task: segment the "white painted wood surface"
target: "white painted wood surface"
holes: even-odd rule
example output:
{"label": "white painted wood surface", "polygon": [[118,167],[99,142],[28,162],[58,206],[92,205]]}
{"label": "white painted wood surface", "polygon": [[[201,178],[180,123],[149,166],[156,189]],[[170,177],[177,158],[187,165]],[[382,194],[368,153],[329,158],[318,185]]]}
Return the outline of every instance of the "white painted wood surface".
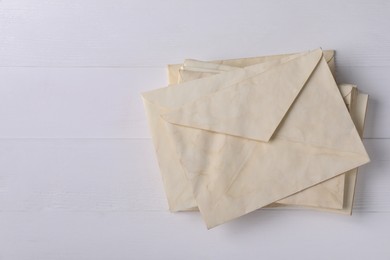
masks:
{"label": "white painted wood surface", "polygon": [[[336,0],[210,1],[52,0],[1,0],[0,5],[0,259],[235,259],[390,259],[390,100],[390,2],[384,0],[350,1]],[[354,83],[370,95],[365,141],[372,162],[360,169],[354,215],[350,217],[306,210],[260,210],[208,232],[197,213],[172,214],[168,211],[139,93],[166,85],[165,64],[181,62],[184,58],[213,59],[230,58],[306,50],[319,47],[336,50],[337,77],[340,82]]]}

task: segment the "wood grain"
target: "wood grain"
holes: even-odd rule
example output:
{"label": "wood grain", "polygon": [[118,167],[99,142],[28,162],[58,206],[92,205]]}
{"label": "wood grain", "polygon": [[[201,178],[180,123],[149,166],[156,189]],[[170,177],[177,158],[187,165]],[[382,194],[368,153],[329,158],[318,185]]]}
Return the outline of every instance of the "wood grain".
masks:
{"label": "wood grain", "polygon": [[384,0],[368,1],[343,0],[316,1],[302,0],[295,1],[279,0],[263,2],[249,0],[244,3],[233,1],[194,1],[184,4],[178,0],[168,0],[163,2],[155,0],[146,2],[142,0],[124,1],[118,0],[113,2],[90,0],[79,1],[75,0],[55,0],[51,1],[31,0],[2,0],[0,7],[0,33],[3,37],[0,43],[0,66],[140,66],[145,67],[166,65],[167,63],[180,62],[185,58],[192,57],[200,59],[220,59],[299,51],[321,47],[338,51],[338,62],[343,65],[389,67],[390,61],[390,40],[387,33],[390,20],[390,3]]}
{"label": "wood grain", "polygon": [[3,259],[110,259],[118,260],[127,259],[166,259],[239,259],[243,256],[247,259],[284,259],[288,258],[301,259],[312,259],[314,254],[319,260],[336,259],[378,259],[386,259],[390,254],[388,245],[390,230],[390,226],[377,224],[389,222],[390,213],[359,213],[352,217],[335,215],[325,213],[293,211],[288,214],[272,211],[257,211],[227,225],[208,231],[204,227],[199,215],[195,213],[172,214],[167,212],[90,212],[61,212],[48,210],[40,212],[8,212],[0,215],[0,227],[2,231],[0,235],[1,255]]}

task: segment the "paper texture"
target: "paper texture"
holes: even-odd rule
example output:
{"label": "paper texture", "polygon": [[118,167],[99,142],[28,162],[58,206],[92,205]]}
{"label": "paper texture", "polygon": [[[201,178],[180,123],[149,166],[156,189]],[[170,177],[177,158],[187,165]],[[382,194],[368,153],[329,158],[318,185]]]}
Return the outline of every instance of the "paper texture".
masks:
{"label": "paper texture", "polygon": [[[357,173],[352,172],[344,177],[336,177],[370,161],[355,126],[333,77],[328,64],[321,49],[298,54],[274,56],[263,59],[264,63],[257,60],[253,65],[232,69],[236,64],[222,62],[202,68],[196,73],[207,73],[196,77],[208,76],[200,79],[190,79],[191,63],[178,72],[180,84],[144,93],[143,96],[155,147],[171,211],[185,210],[198,207],[206,224],[210,228],[272,203],[303,204],[298,194],[314,190],[327,182],[332,189],[336,187],[338,201],[334,204],[330,203],[329,208],[345,210],[342,202],[354,192],[346,196],[344,187],[352,187]],[[356,100],[356,104],[363,104],[365,99],[358,95],[354,98],[351,92],[351,100]],[[315,201],[313,205],[306,205],[328,207]],[[363,122],[360,116],[356,116],[356,122]],[[356,105],[356,109],[362,109],[363,105]],[[303,196],[303,201],[307,200],[307,196]],[[298,195],[292,200],[294,194]]]}
{"label": "paper texture", "polygon": [[[278,206],[277,204],[293,205],[316,207],[334,209],[343,209],[344,201],[344,197],[345,175],[343,174],[298,193],[290,196],[277,202],[276,204],[269,205],[273,207]],[[231,65],[222,65],[223,61],[211,62],[204,62],[192,60],[186,60],[179,68],[178,74],[176,71],[172,76],[168,77],[180,83],[205,77],[233,70],[238,68]],[[234,64],[237,64],[243,67],[253,64],[255,61],[259,63],[264,62],[264,57],[257,57],[259,58],[241,59],[235,60]],[[334,51],[327,51],[327,61],[334,70]],[[351,104],[351,87],[344,86],[345,91],[349,91],[349,95],[346,94],[344,99],[347,104]],[[178,78],[173,78],[176,74]],[[297,55],[289,55],[293,57]]]}
{"label": "paper texture", "polygon": [[[341,175],[297,193],[268,206],[276,207],[281,204],[288,205],[294,205],[310,207],[333,211],[337,210],[341,213],[347,213],[351,214],[356,172],[355,174],[348,172],[345,174]],[[184,82],[201,78],[232,70],[237,68],[230,65],[220,65],[221,62],[204,62],[192,60],[187,60],[179,67],[178,72],[172,72],[175,74],[170,77],[175,81]],[[352,118],[359,133],[361,134],[364,127],[364,119],[368,96],[363,94],[359,93],[354,85],[343,84],[339,86],[340,91],[349,110]],[[328,65],[334,69],[334,51],[327,51],[328,55],[327,59]],[[246,59],[234,60],[243,67],[252,63],[245,63],[249,60],[261,60],[261,58]],[[356,102],[359,94],[360,99],[364,98],[365,102]],[[176,74],[180,78],[173,78]],[[354,168],[353,173],[358,171]],[[355,105],[351,104],[355,101]],[[347,178],[347,183],[344,179]]]}
{"label": "paper texture", "polygon": [[[284,58],[291,57],[300,54],[298,53],[294,54],[286,54],[266,56],[255,57],[235,59],[223,60],[210,61],[210,63],[242,68],[261,63],[267,63],[275,61],[279,61]],[[179,83],[180,79],[180,70],[183,64],[172,64],[168,66],[168,80],[170,85]],[[335,67],[334,60],[335,52],[332,50],[326,50],[322,52],[326,60],[331,71],[334,75]]]}

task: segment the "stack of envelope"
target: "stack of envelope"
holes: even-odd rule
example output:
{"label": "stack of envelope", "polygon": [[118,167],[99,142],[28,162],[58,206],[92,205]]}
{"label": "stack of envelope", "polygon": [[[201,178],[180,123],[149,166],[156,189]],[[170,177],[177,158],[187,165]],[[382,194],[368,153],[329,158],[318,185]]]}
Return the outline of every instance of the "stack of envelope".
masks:
{"label": "stack of envelope", "polygon": [[168,65],[169,86],[150,91],[142,94],[168,202],[171,211],[199,210],[209,229],[263,207],[299,206],[351,215],[358,167],[370,161],[361,139],[364,125],[368,96],[358,91],[355,85],[347,84],[338,85],[334,78],[334,51],[317,50],[300,53],[208,62],[186,59],[183,64]]}

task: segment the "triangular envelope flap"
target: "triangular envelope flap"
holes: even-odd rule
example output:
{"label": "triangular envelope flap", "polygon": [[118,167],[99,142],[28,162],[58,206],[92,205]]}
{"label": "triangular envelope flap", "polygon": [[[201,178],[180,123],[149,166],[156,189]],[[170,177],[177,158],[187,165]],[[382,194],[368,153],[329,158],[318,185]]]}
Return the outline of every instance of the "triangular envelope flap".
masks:
{"label": "triangular envelope flap", "polygon": [[249,77],[254,76],[268,70],[274,66],[288,62],[296,58],[307,54],[308,52],[290,55],[269,61],[249,66],[244,69],[240,68],[211,76],[187,82],[176,84],[142,93],[142,98],[151,103],[170,110],[174,110],[191,103],[203,97],[216,92],[224,88],[228,88]]}
{"label": "triangular envelope flap", "polygon": [[319,49],[277,66],[271,69],[210,95],[201,98],[191,104],[182,107],[166,114],[162,115],[163,119],[174,124],[190,127],[262,141],[269,141],[274,132],[303,87],[317,65],[322,56],[322,50]]}
{"label": "triangular envelope flap", "polygon": [[[294,142],[300,142],[310,144],[317,147],[327,148],[339,151],[354,153],[368,159],[368,156],[364,148],[363,144],[349,113],[334,79],[325,60],[323,58],[319,63],[315,70],[294,104],[278,129],[275,137]],[[317,106],[319,102],[323,106]]]}
{"label": "triangular envelope flap", "polygon": [[[235,177],[225,181],[225,172],[219,172],[217,177],[207,179],[203,177],[201,182],[196,183],[193,189],[198,192],[195,196],[200,210],[209,228],[223,223],[237,217],[245,214],[303,190],[307,188],[339,175],[344,172],[367,162],[367,160],[354,154],[343,152],[338,152],[299,143],[295,143],[275,138],[272,142],[266,143],[257,142],[256,147],[252,154]],[[229,184],[224,186],[220,185],[219,189],[223,191],[215,195],[210,193],[215,191],[209,191],[208,187],[213,187],[216,183]],[[214,203],[210,203],[210,197],[215,196]],[[287,159],[284,160],[272,160],[279,157]]]}

